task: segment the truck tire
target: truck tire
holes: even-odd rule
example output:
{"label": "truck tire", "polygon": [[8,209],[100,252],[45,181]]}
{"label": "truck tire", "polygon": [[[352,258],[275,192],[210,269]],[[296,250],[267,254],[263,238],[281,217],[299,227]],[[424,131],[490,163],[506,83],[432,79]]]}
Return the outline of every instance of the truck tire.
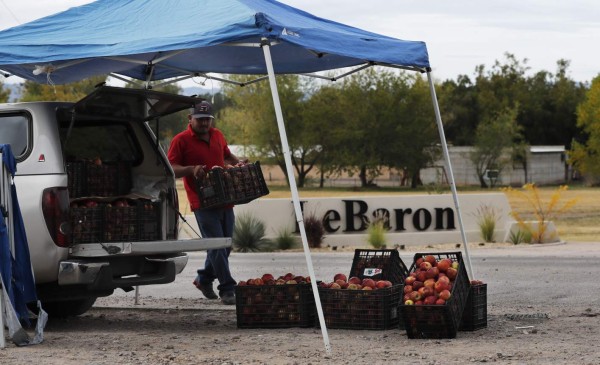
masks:
{"label": "truck tire", "polygon": [[95,296],[90,298],[78,299],[74,300],[60,301],[55,301],[42,303],[42,308],[48,313],[49,317],[57,317],[62,318],[72,316],[77,316],[85,313],[92,307],[95,302],[97,298]]}

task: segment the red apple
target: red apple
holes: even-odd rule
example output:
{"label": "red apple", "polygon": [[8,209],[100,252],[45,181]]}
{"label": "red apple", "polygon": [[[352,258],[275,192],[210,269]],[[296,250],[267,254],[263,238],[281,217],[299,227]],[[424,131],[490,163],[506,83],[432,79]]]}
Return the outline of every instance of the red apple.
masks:
{"label": "red apple", "polygon": [[424,299],[425,298],[432,296],[438,298],[435,296],[435,292],[433,288],[425,287],[424,286],[423,291],[422,295]]}
{"label": "red apple", "polygon": [[419,281],[423,282],[427,279],[426,276],[426,271],[421,271],[417,272],[416,280]]}
{"label": "red apple", "polygon": [[337,283],[340,287],[344,287],[342,286],[347,285],[347,282],[343,280],[339,279],[338,279],[333,282]]}
{"label": "red apple", "polygon": [[417,267],[421,264],[420,263],[424,261],[423,257],[419,257],[415,262],[416,267]]}
{"label": "red apple", "polygon": [[437,299],[435,296],[428,296],[423,299],[423,304],[426,305],[434,305]]}
{"label": "red apple", "polygon": [[348,290],[358,290],[360,289],[358,285],[359,284],[353,283],[349,283],[347,287]]}
{"label": "red apple", "polygon": [[451,280],[454,280],[456,277],[458,273],[459,272],[455,269],[451,267],[452,268],[448,268],[446,272],[447,277]]}
{"label": "red apple", "polygon": [[418,290],[419,288],[423,287],[423,282],[421,281],[415,281],[412,286],[414,290]]}
{"label": "red apple", "polygon": [[413,287],[410,285],[405,285],[403,289],[404,294],[409,293],[413,291]]}
{"label": "red apple", "polygon": [[376,288],[379,289],[386,288],[387,286],[387,284],[385,280],[380,280],[376,282]]}
{"label": "red apple", "polygon": [[435,284],[434,286],[435,292],[439,293],[444,290],[447,290],[448,288],[448,283],[438,280]]}
{"label": "red apple", "polygon": [[428,255],[424,257],[424,261],[427,262],[428,262],[432,265],[430,266],[435,266],[437,265],[437,261],[435,257],[432,255]]}
{"label": "red apple", "polygon": [[412,276],[407,276],[409,277],[406,277],[405,281],[405,285],[411,285],[416,281],[416,277]]}
{"label": "red apple", "polygon": [[440,298],[446,301],[451,298],[451,292],[448,290],[443,290],[443,291],[439,293],[439,298]]}
{"label": "red apple", "polygon": [[264,274],[263,274],[261,278],[264,281],[262,282],[267,282],[269,280],[274,280],[274,276],[272,274],[266,273]]}
{"label": "red apple", "polygon": [[341,289],[340,285],[334,282],[335,283],[331,283],[331,286],[330,284],[329,288],[334,289]]}
{"label": "red apple", "polygon": [[376,286],[376,284],[374,280],[369,278],[364,278],[362,282],[363,288],[366,286],[371,287],[369,288],[374,289]]}
{"label": "red apple", "polygon": [[348,281],[346,275],[342,273],[339,273],[334,275],[334,281],[341,280],[342,280],[346,282]]}
{"label": "red apple", "polygon": [[426,271],[426,277],[429,278],[435,278],[437,277],[439,273],[439,269],[436,267],[432,267]]}
{"label": "red apple", "polygon": [[424,282],[424,286],[426,287],[429,287],[433,289],[435,284],[435,280],[433,279],[428,279]]}
{"label": "red apple", "polygon": [[417,291],[412,291],[414,292],[409,293],[409,298],[414,302],[415,302],[422,299],[422,295]]}
{"label": "red apple", "polygon": [[435,303],[437,305],[443,305],[445,304],[445,300],[444,299],[438,298]]}
{"label": "red apple", "polygon": [[440,271],[441,272],[445,272],[450,266],[451,268],[452,261],[446,257],[438,262],[437,266]]}
{"label": "red apple", "polygon": [[247,282],[242,280],[240,281],[239,281],[237,285],[240,286],[246,286],[247,284]]}
{"label": "red apple", "polygon": [[423,261],[419,266],[420,269],[425,271],[431,269],[429,268],[433,267],[431,263],[426,261]]}
{"label": "red apple", "polygon": [[355,277],[351,277],[348,281],[349,284],[361,284],[362,280],[360,278],[353,276]]}

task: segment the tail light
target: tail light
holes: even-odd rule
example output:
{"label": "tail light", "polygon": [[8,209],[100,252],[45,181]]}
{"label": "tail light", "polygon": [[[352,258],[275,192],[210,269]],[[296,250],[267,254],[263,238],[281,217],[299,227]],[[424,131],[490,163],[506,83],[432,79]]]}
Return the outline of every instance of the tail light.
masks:
{"label": "tail light", "polygon": [[69,218],[69,197],[67,187],[56,187],[44,189],[42,197],[42,209],[47,228],[55,244],[61,247],[68,247],[70,242],[69,241],[70,225]]}

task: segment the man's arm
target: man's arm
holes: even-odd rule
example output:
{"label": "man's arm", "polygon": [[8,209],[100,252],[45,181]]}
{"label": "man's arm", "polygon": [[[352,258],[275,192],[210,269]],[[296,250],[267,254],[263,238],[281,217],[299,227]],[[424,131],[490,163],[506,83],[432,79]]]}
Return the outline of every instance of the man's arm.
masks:
{"label": "man's arm", "polygon": [[206,174],[204,165],[199,165],[183,166],[176,164],[171,164],[174,171],[176,178],[179,178],[193,175],[197,179],[203,178]]}

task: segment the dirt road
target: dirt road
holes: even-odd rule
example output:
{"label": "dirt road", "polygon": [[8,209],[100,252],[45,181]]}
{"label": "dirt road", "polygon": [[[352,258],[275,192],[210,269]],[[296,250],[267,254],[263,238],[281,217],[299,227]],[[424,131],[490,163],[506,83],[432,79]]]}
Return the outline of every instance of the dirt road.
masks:
{"label": "dirt road", "polygon": [[[488,328],[473,332],[459,332],[456,339],[430,340],[410,340],[402,330],[369,331],[329,329],[328,334],[332,348],[330,355],[325,352],[321,330],[317,328],[259,329],[237,329],[235,309],[204,299],[189,287],[195,268],[203,259],[203,254],[194,254],[192,261],[176,282],[167,286],[140,289],[139,305],[134,304],[134,292],[123,293],[100,299],[91,311],[77,318],[51,320],[46,328],[45,341],[37,346],[18,348],[11,344],[0,352],[0,364],[323,364],[455,364],[476,363],[523,364],[600,364],[600,354],[597,345],[600,341],[600,267],[600,243],[569,243],[552,247],[509,247],[479,248],[472,250],[472,264],[478,277],[488,283]],[[268,270],[306,270],[303,253],[283,254],[233,254],[232,261],[235,276],[241,278],[253,277]],[[349,271],[352,253],[314,253],[314,262],[317,277],[327,277],[333,272]],[[406,262],[413,252],[402,252],[401,256]]]}

